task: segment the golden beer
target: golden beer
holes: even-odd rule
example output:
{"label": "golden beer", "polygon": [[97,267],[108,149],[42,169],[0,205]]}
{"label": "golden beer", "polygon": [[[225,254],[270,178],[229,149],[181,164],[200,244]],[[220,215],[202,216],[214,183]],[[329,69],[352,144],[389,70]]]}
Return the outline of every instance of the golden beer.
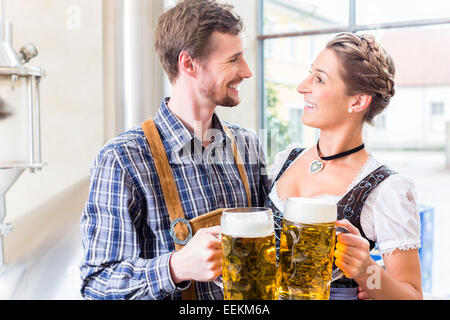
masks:
{"label": "golden beer", "polygon": [[303,225],[284,220],[280,238],[280,250],[279,254],[280,268],[277,276],[278,294],[278,299],[304,299],[325,300],[329,299],[335,241],[335,227],[334,223],[327,223],[312,225]]}
{"label": "golden beer", "polygon": [[332,272],[334,251],[336,240],[336,228],[335,223],[337,216],[337,208],[335,204],[321,202],[317,199],[295,198],[289,198],[286,203],[282,228],[280,236],[279,266],[277,276],[277,291],[278,299],[300,300],[304,299],[325,300],[329,299],[331,282],[333,281]]}
{"label": "golden beer", "polygon": [[222,247],[224,258],[223,270],[224,300],[271,300],[275,299],[276,262],[275,236],[274,234],[264,237],[250,238],[238,237],[234,237],[222,234]]}
{"label": "golden beer", "polygon": [[271,210],[266,208],[238,208],[224,210],[221,220],[222,236],[223,270],[222,274],[224,294],[224,300],[271,300],[276,299],[276,276],[277,272],[276,257],[276,249],[273,216]]}

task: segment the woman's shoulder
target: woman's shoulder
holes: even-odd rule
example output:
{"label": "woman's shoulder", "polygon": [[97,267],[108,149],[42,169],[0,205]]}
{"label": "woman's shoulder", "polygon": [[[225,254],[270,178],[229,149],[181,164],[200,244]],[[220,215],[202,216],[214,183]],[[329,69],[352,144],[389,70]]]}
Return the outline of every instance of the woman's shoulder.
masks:
{"label": "woman's shoulder", "polygon": [[389,176],[380,185],[381,189],[392,189],[388,192],[396,191],[409,190],[415,190],[415,184],[413,178],[398,171],[385,162],[381,161],[376,158],[371,154],[365,169],[365,173],[368,173],[370,170],[370,174],[377,172],[382,174],[386,174]]}
{"label": "woman's shoulder", "polygon": [[406,175],[393,171],[377,189],[379,189],[377,193],[378,196],[376,198],[378,202],[393,203],[403,203],[404,206],[408,206],[410,209],[410,211],[415,211],[417,206],[417,197],[416,188],[414,180],[410,177]]}
{"label": "woman's shoulder", "polygon": [[418,248],[420,245],[420,220],[417,195],[414,180],[410,177],[404,174],[395,172],[392,168],[389,168],[390,175],[381,182],[370,194],[367,199],[364,209],[373,217],[372,219],[374,237],[378,243],[380,251],[384,254],[390,253],[397,249],[406,250],[410,248]]}

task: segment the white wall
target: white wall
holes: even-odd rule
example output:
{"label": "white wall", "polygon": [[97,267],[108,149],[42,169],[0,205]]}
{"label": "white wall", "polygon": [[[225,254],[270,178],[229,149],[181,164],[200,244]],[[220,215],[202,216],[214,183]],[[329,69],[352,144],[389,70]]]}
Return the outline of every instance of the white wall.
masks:
{"label": "white wall", "polygon": [[[103,101],[103,48],[104,42],[102,18],[102,0],[6,0],[6,19],[14,24],[14,49],[19,50],[22,45],[28,42],[34,43],[40,54],[29,63],[41,67],[46,70],[46,76],[41,83],[41,92],[42,160],[48,163],[47,167],[35,174],[25,172],[12,187],[6,196],[7,212],[7,221],[12,221],[27,212],[42,205],[62,191],[84,179],[89,175],[89,166],[111,131],[111,124],[104,121],[114,121],[111,117],[110,106]],[[254,77],[245,81],[241,88],[242,103],[236,109],[218,108],[218,112],[222,119],[250,128],[257,133],[258,120],[257,69],[257,0],[229,0],[244,20],[246,28],[244,37],[247,45],[246,57]]]}
{"label": "white wall", "polygon": [[42,159],[49,164],[40,172],[32,175],[27,171],[21,176],[6,195],[7,213],[6,221],[11,221],[30,210],[39,206],[87,176],[90,164],[103,142],[102,44],[102,11],[101,0],[6,0],[6,19],[12,23],[14,28],[13,45],[17,51],[28,42],[32,42],[37,48],[40,54],[29,63],[41,67],[47,72],[41,83],[41,99]]}

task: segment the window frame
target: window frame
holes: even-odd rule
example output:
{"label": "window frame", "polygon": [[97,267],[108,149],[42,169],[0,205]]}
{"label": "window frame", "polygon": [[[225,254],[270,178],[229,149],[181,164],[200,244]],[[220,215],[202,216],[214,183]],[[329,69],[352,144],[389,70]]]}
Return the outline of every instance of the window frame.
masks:
{"label": "window frame", "polygon": [[[265,78],[264,57],[264,44],[265,40],[280,38],[302,37],[309,36],[340,33],[345,32],[355,33],[362,31],[386,29],[420,27],[435,25],[450,24],[450,17],[446,18],[430,19],[403,21],[396,21],[387,23],[371,24],[356,24],[356,0],[349,0],[349,17],[347,26],[332,28],[322,28],[305,31],[296,31],[285,33],[264,34],[264,4],[265,0],[258,0],[258,34],[257,38],[258,44],[258,106],[259,111],[258,124],[260,129],[267,129],[266,112],[266,96],[264,80]],[[265,148],[266,141],[263,142]]]}

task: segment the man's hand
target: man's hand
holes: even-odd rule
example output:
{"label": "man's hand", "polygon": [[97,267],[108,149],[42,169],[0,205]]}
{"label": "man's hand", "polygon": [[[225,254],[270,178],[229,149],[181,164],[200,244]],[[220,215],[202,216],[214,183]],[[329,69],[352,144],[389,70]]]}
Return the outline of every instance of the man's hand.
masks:
{"label": "man's hand", "polygon": [[222,272],[222,249],[220,237],[220,226],[200,229],[186,245],[185,247],[180,250],[173,253],[169,263],[172,278],[175,284],[188,280],[192,280],[204,282],[211,281],[218,277]]}

